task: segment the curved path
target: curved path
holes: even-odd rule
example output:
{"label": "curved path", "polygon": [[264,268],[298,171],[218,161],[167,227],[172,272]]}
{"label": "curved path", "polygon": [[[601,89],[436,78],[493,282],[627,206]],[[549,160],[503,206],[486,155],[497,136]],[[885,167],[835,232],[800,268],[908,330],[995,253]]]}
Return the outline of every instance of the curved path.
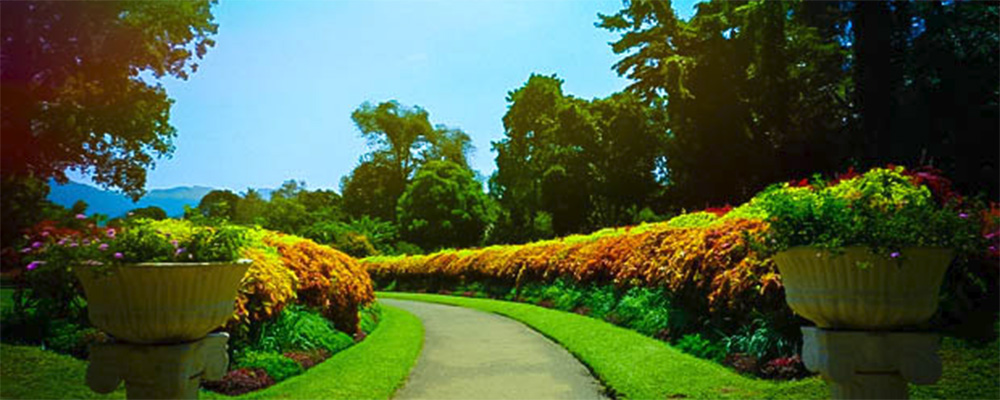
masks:
{"label": "curved path", "polygon": [[388,299],[379,299],[383,303],[409,311],[422,320],[425,330],[423,350],[404,387],[397,392],[393,399],[602,399],[602,388],[583,365],[564,349],[536,332],[515,321],[496,315],[464,308],[436,304]]}

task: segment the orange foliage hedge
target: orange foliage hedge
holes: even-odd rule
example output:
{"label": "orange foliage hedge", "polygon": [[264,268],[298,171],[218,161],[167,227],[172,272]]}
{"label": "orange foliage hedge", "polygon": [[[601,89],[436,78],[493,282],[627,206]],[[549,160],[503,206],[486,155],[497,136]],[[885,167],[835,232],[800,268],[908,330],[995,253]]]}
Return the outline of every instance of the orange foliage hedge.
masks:
{"label": "orange foliage hedge", "polygon": [[273,318],[288,304],[301,304],[318,308],[341,331],[354,334],[358,331],[358,308],[374,301],[374,294],[369,274],[354,259],[339,251],[303,238],[272,232],[258,230],[250,233],[255,236],[252,245],[244,250],[244,257],[254,261],[241,283],[236,304],[234,323],[246,324]]}
{"label": "orange foliage hedge", "polygon": [[527,283],[549,283],[558,278],[567,278],[579,283],[613,284],[622,288],[641,286],[666,288],[676,296],[692,302],[704,304],[708,311],[735,311],[768,303],[772,307],[784,307],[782,284],[772,260],[751,248],[749,238],[768,229],[767,223],[757,219],[729,219],[708,227],[682,228],[667,227],[667,223],[646,224],[636,227],[602,231],[589,236],[576,236],[521,245],[494,246],[480,249],[444,251],[428,255],[396,257],[374,257],[361,260],[375,281],[384,284],[395,281],[418,285],[428,290],[446,289],[456,284],[478,282],[508,286],[517,290]]}

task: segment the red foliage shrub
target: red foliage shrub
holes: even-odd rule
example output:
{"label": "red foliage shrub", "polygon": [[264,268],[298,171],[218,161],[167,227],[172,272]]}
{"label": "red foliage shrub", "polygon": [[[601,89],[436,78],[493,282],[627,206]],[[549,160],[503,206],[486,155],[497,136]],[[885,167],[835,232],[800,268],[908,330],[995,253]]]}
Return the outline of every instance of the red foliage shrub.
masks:
{"label": "red foliage shrub", "polygon": [[309,369],[327,359],[332,355],[325,349],[316,349],[309,351],[294,351],[283,353],[284,356],[295,361],[305,369]]}
{"label": "red foliage shrub", "polygon": [[265,388],[274,384],[274,380],[262,369],[254,369],[242,368],[228,372],[220,381],[207,381],[203,382],[203,387],[209,390],[232,396],[238,395]]}
{"label": "red foliage shrub", "polygon": [[799,355],[795,355],[790,357],[781,357],[773,359],[761,367],[761,374],[764,378],[785,380],[801,378],[809,374],[804,365]]}

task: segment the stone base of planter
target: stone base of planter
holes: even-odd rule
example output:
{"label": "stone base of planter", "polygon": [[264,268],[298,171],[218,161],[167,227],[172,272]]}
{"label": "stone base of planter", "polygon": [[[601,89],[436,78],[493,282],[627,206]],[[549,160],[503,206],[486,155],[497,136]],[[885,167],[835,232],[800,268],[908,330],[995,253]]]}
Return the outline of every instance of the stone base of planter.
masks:
{"label": "stone base of planter", "polygon": [[202,380],[217,380],[222,378],[228,367],[227,343],[229,337],[227,333],[213,333],[202,339],[186,343],[166,345],[158,345],[119,343],[100,344],[92,345],[90,351],[90,362],[87,370],[86,383],[94,391],[100,393],[109,393],[115,390],[124,380],[127,399],[197,399],[199,385]]}
{"label": "stone base of planter", "polygon": [[819,373],[829,386],[833,399],[908,399],[908,383],[923,385],[935,383],[941,377],[942,365],[937,352],[940,345],[940,336],[932,333],[853,331],[830,330],[811,327],[803,327],[803,362],[808,369]]}

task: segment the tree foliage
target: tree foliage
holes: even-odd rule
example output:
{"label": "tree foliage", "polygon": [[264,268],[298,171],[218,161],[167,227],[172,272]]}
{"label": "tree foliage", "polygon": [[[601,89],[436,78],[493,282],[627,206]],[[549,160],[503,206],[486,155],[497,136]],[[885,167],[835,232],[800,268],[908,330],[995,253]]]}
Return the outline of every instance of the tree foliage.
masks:
{"label": "tree foliage", "polygon": [[397,213],[403,238],[428,250],[451,246],[467,247],[479,244],[482,240],[485,229],[492,219],[489,203],[489,199],[483,191],[482,184],[476,180],[472,171],[449,161],[431,161],[422,166],[399,200]]}
{"label": "tree foliage", "polygon": [[118,188],[135,199],[143,195],[147,168],[154,166],[154,158],[171,155],[176,129],[168,123],[172,100],[155,80],[167,76],[185,79],[198,68],[192,59],[203,57],[214,41],[210,38],[217,30],[209,1],[157,2],[62,2],[6,1],[1,3],[3,45],[0,49],[2,105],[2,168],[5,173],[66,182],[65,170],[70,169],[91,173],[94,181],[106,187]]}
{"label": "tree foliage", "polygon": [[697,4],[697,13],[687,22],[677,17],[668,1],[624,1],[624,9],[613,15],[601,15],[598,26],[622,34],[611,48],[623,57],[613,68],[634,81],[628,89],[652,102],[666,99],[670,134],[666,152],[671,198],[676,205],[695,207],[743,200],[767,182],[785,180],[855,164],[863,167],[890,163],[931,164],[945,170],[964,190],[997,193],[998,103],[998,5],[951,2],[846,2],[708,1]]}
{"label": "tree foliage", "polygon": [[240,199],[238,195],[228,190],[213,190],[202,197],[197,208],[205,216],[211,218],[223,219],[229,221],[235,219],[236,212],[236,208]]}
{"label": "tree foliage", "polygon": [[665,137],[665,115],[661,106],[644,104],[638,96],[628,93],[618,93],[604,99],[584,100],[562,93],[562,81],[554,76],[532,75],[524,85],[508,95],[509,110],[504,116],[505,138],[493,144],[497,155],[497,170],[490,180],[490,191],[504,209],[494,240],[516,242],[532,239],[545,232],[530,228],[537,226],[540,211],[551,217],[551,226],[555,234],[564,234],[631,222],[636,210],[651,203],[660,187],[663,141]]}
{"label": "tree foliage", "polygon": [[467,156],[473,150],[470,137],[462,131],[442,125],[432,126],[428,112],[418,106],[406,107],[395,101],[388,101],[376,105],[366,102],[352,113],[352,118],[371,151],[362,157],[358,167],[342,180],[341,187],[345,197],[345,210],[356,218],[366,215],[386,220],[395,220],[396,203],[418,168],[430,161],[446,160],[468,168]]}

